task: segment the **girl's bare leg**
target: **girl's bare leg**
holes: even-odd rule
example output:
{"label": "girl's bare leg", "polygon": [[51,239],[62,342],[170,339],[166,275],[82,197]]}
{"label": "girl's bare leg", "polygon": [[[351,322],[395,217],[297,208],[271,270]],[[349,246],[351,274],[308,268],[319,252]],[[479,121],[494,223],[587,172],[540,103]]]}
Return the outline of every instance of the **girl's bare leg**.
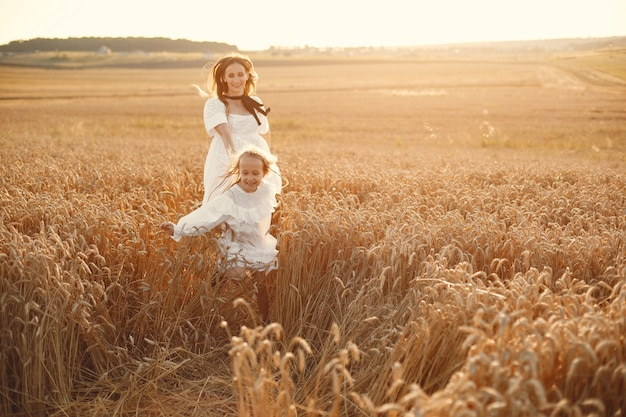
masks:
{"label": "girl's bare leg", "polygon": [[257,287],[257,299],[258,307],[262,317],[263,322],[267,323],[268,319],[269,307],[269,299],[266,286],[265,279],[265,272],[259,271],[253,272],[253,277]]}
{"label": "girl's bare leg", "polygon": [[243,267],[235,266],[237,267],[233,267],[226,269],[225,274],[226,278],[236,280],[243,280],[246,276],[246,269]]}

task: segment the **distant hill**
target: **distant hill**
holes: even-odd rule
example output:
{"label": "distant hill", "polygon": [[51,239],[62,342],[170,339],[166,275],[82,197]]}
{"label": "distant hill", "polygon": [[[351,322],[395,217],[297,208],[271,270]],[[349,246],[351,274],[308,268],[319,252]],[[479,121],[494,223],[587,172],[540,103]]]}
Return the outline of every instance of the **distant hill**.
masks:
{"label": "distant hill", "polygon": [[[151,53],[159,52],[182,53],[221,53],[238,51],[237,46],[225,43],[213,42],[200,42],[183,39],[175,39],[159,37],[150,38],[146,37],[82,37],[80,38],[38,38],[27,40],[16,40],[4,45],[0,45],[0,54],[65,51],[70,52],[85,52],[108,51],[116,53],[140,52]],[[581,50],[600,49],[610,47],[626,47],[626,36],[617,37],[544,39],[515,41],[503,41],[468,43],[454,43],[439,45],[421,45],[393,48],[407,50],[424,50],[461,48],[465,50],[487,49],[497,51],[527,50],[531,49],[548,51],[569,50]],[[375,49],[379,50],[384,48],[349,47],[336,49],[355,51]],[[285,48],[292,53],[304,50],[310,51],[319,49],[312,47],[303,48]],[[269,52],[282,52],[280,48]]]}
{"label": "distant hill", "polygon": [[457,44],[452,44],[448,47],[453,47],[486,48],[508,50],[527,50],[531,49],[549,51],[578,51],[611,48],[619,48],[626,47],[626,37],[622,36],[614,37],[590,38],[566,38],[544,39],[531,40],[509,41],[490,42]]}
{"label": "distant hill", "polygon": [[114,52],[162,52],[187,53],[191,52],[208,53],[219,53],[237,51],[237,47],[226,43],[210,42],[197,42],[184,39],[131,37],[122,38],[103,37],[84,37],[80,38],[41,38],[13,41],[5,45],[0,45],[0,53],[13,53],[59,51],[86,52],[93,52],[104,49]]}
{"label": "distant hill", "polygon": [[[104,37],[63,38],[39,38],[22,41],[13,41],[5,45],[0,45],[0,66],[13,66],[55,68],[84,68],[107,67],[145,68],[199,68],[216,57],[226,53],[239,51],[235,45],[215,42],[197,42],[184,39],[131,37],[124,38]],[[256,51],[255,62],[259,64],[259,59],[284,60],[297,59],[299,64],[306,62],[318,64],[339,59],[343,62],[358,62],[363,59],[444,59],[451,60],[497,58],[534,59],[552,57],[559,58],[599,53],[623,57],[626,52],[626,36],[621,37],[545,39],[533,40],[423,45],[396,47],[368,47],[318,48],[310,46],[290,48],[273,47],[265,51]]]}

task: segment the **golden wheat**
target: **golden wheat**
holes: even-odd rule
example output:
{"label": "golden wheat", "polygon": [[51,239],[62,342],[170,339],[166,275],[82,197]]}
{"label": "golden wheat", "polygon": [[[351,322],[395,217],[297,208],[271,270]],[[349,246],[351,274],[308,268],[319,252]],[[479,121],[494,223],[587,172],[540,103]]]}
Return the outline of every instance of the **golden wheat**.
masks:
{"label": "golden wheat", "polygon": [[[168,95],[141,96],[152,84],[129,82],[138,72],[124,70],[101,73],[113,91],[129,95],[103,98],[103,85],[93,85],[82,98],[79,86],[64,73],[45,74],[71,87],[67,96],[50,86],[32,119],[31,85],[2,103],[0,187],[0,413],[4,415],[158,416],[380,416],[554,416],[577,415],[617,416],[626,414],[626,241],[626,177],[623,164],[624,136],[618,121],[606,118],[602,129],[594,124],[597,113],[573,123],[570,115],[591,104],[612,115],[620,108],[614,92],[534,89],[535,77],[546,69],[529,64],[471,63],[452,68],[431,62],[410,66],[369,63],[350,81],[358,92],[351,92],[339,77],[355,73],[353,65],[263,68],[268,101],[273,107],[274,147],[287,182],[272,230],[279,239],[279,271],[270,279],[272,324],[261,327],[252,282],[213,282],[217,251],[214,235],[175,243],[158,232],[158,224],[193,209],[201,193],[202,162],[206,148],[197,97],[171,94],[175,82],[195,78],[192,72],[150,72],[150,81],[163,84]],[[367,87],[383,74],[406,74],[421,73],[404,87],[420,91],[430,83],[446,89],[447,95],[387,94],[398,85],[386,77],[378,88]],[[562,94],[572,98],[558,115],[538,115],[530,104],[522,113],[498,111],[522,97],[539,107],[562,103]],[[505,67],[502,89],[480,86]],[[612,146],[599,152],[589,150],[590,143],[599,144],[609,134]],[[100,75],[86,69],[81,85],[91,85]],[[308,90],[290,92],[291,84],[308,80]],[[21,77],[39,77],[45,73],[28,69]],[[472,67],[471,83],[458,77]],[[452,122],[452,109],[464,109]],[[545,133],[542,145],[532,136]],[[416,111],[423,119],[415,126]]]}

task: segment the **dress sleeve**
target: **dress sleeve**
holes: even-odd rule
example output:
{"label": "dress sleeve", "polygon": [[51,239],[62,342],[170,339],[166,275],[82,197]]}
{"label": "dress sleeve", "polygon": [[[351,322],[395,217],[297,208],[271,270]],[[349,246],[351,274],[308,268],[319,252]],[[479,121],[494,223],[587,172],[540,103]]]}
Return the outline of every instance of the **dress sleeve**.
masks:
{"label": "dress sleeve", "polygon": [[211,230],[220,224],[226,221],[228,216],[216,209],[215,204],[206,204],[193,211],[180,219],[178,223],[174,227],[174,233],[172,237],[176,242],[180,241],[183,236],[196,236],[201,235]]}
{"label": "dress sleeve", "polygon": [[261,125],[259,127],[259,134],[265,134],[269,132],[269,122],[266,116],[262,114],[259,114],[259,119],[261,123]]}
{"label": "dress sleeve", "polygon": [[219,99],[215,98],[211,98],[206,101],[204,108],[204,122],[205,128],[209,136],[212,137],[216,135],[215,127],[223,123],[227,123],[228,121],[226,114],[226,108],[224,104]]}

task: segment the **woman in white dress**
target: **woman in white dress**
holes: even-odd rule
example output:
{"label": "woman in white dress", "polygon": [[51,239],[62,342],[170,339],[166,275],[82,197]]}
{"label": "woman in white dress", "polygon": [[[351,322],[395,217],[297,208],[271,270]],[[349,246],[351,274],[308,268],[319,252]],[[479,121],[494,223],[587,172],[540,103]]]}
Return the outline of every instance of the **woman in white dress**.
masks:
{"label": "woman in white dress", "polygon": [[[212,67],[207,88],[210,94],[198,87],[200,94],[207,98],[204,108],[204,124],[211,141],[204,168],[204,191],[203,204],[222,194],[226,187],[222,180],[223,176],[227,171],[233,156],[247,145],[253,145],[266,152],[270,153],[270,130],[267,114],[270,109],[265,107],[256,94],[256,83],[258,76],[250,59],[242,54],[229,54],[219,59]],[[274,162],[266,180],[274,185],[277,193],[281,193],[281,182],[279,169]]]}

